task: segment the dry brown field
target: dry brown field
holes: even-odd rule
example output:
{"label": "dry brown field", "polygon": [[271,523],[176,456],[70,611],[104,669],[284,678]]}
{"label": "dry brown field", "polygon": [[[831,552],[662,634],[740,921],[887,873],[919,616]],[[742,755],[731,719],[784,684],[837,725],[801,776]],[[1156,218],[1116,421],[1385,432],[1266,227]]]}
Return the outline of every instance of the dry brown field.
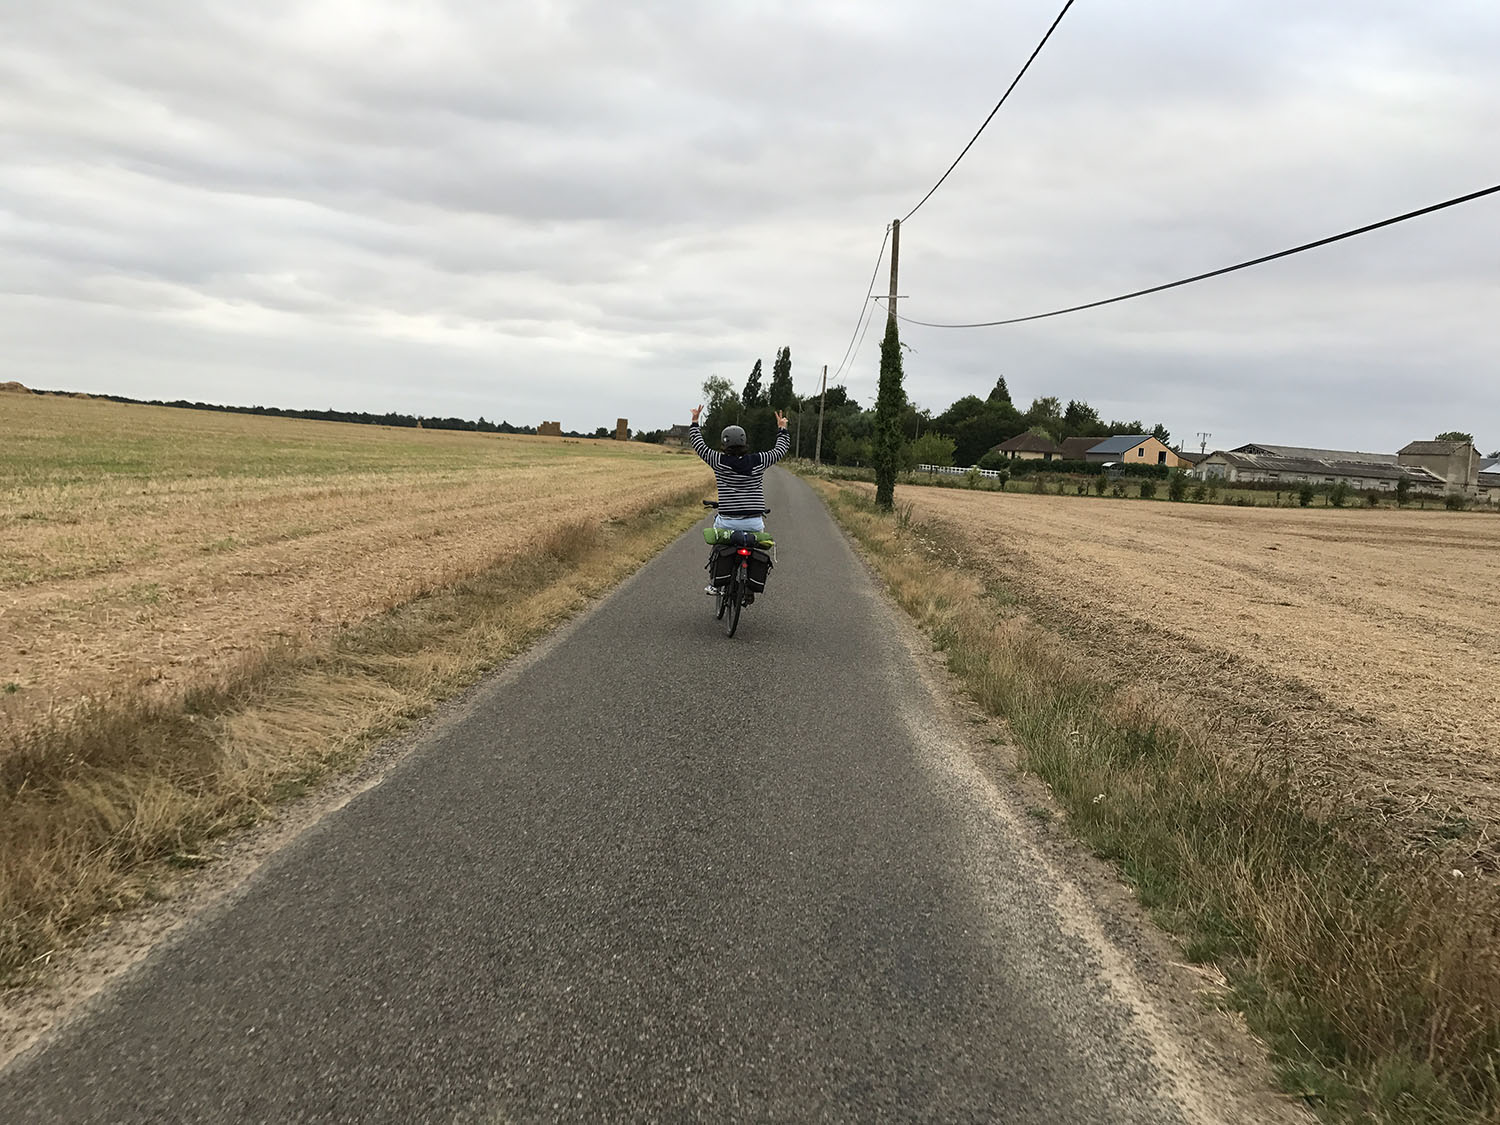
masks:
{"label": "dry brown field", "polygon": [[0,715],[22,723],[51,711],[66,711],[81,698],[176,692],[193,686],[280,641],[316,639],[525,550],[566,522],[628,518],[680,494],[704,473],[698,461],[649,446],[352,425],[116,404],[100,400],[0,394]]}
{"label": "dry brown field", "polygon": [[1270,509],[908,488],[897,500],[955,527],[982,567],[1021,591],[1030,609],[1071,629],[1113,673],[1157,677],[1171,689],[1212,709],[1254,712],[1256,737],[1302,753],[1308,773],[1328,774],[1345,794],[1390,804],[1394,813],[1417,806],[1500,829],[1500,519],[1485,514],[1430,511]]}

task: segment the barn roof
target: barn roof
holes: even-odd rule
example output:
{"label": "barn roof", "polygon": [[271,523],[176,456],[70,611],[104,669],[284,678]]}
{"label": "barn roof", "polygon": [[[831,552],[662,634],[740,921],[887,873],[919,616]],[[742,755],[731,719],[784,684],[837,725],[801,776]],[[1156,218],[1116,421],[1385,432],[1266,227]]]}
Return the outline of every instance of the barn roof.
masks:
{"label": "barn roof", "polygon": [[1421,467],[1379,462],[1353,462],[1319,458],[1289,457],[1233,451],[1219,451],[1209,458],[1240,468],[1257,469],[1268,472],[1381,480],[1399,480],[1405,478],[1415,485],[1430,486],[1445,486],[1445,480],[1430,470]]}
{"label": "barn roof", "polygon": [[1068,437],[1061,442],[1059,448],[1066,458],[1081,459],[1101,440],[1097,437]]}
{"label": "barn roof", "polygon": [[1470,443],[1454,441],[1417,441],[1410,443],[1400,451],[1401,455],[1426,455],[1445,456],[1460,452],[1470,447]]}
{"label": "barn roof", "polygon": [[999,444],[995,448],[1003,452],[1032,452],[1055,453],[1059,451],[1059,447],[1049,438],[1028,432],[1019,435]]}
{"label": "barn roof", "polygon": [[1270,445],[1262,443],[1252,443],[1234,448],[1234,453],[1258,454],[1339,462],[1396,464],[1397,454],[1374,453],[1358,451],[1349,451],[1279,445]]}

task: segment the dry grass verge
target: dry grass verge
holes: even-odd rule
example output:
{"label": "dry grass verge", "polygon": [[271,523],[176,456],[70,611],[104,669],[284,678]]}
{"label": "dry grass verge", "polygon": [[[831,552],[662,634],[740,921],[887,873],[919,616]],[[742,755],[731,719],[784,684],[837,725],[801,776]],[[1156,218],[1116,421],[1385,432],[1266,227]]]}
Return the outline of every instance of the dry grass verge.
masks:
{"label": "dry grass verge", "polygon": [[1244,760],[1216,744],[1214,730],[1131,682],[1109,683],[1084,653],[1030,619],[1001,582],[981,580],[963,549],[941,526],[913,524],[910,509],[883,516],[855,489],[823,484],[835,515],[862,545],[896,598],[930,636],[976,701],[1008,722],[1026,767],[1048,782],[1078,836],[1120,868],[1161,923],[1181,936],[1190,959],[1217,964],[1230,980],[1228,998],[1269,1043],[1284,1084],[1333,1120],[1421,1123],[1500,1122],[1500,901],[1493,883],[1454,876],[1436,857],[1414,857],[1376,822],[1318,814],[1300,800],[1284,759]]}
{"label": "dry grass verge", "polygon": [[622,522],[575,521],[555,528],[533,547],[475,575],[427,593],[331,638],[265,649],[209,683],[170,698],[144,697],[73,710],[46,726],[24,725],[0,733],[0,980],[16,981],[103,914],[152,896],[170,868],[196,865],[204,842],[230,829],[252,823],[329,773],[350,766],[374,745],[528,644],[621,580],[700,515],[701,483]]}

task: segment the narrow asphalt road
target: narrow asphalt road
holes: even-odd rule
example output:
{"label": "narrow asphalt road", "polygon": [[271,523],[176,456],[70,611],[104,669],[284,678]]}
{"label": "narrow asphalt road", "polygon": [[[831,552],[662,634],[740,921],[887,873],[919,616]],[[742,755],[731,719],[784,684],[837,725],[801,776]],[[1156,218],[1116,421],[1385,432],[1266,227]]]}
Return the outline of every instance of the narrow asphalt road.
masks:
{"label": "narrow asphalt road", "polygon": [[1165,1122],[1190,1120],[1136,1016],[1107,984],[1096,951],[1066,922],[1039,864],[942,740],[944,724],[889,609],[809,488],[779,471],[770,481],[780,558],[766,596],[746,611],[738,638],[724,639],[701,592],[704,549],[697,531],[683,537],[524,671],[486,686],[458,720],[439,726],[388,778],[318,824],[266,864],[234,901],[189,925],[61,1030],[0,1073],[0,1122],[25,1122],[846,1121]]}

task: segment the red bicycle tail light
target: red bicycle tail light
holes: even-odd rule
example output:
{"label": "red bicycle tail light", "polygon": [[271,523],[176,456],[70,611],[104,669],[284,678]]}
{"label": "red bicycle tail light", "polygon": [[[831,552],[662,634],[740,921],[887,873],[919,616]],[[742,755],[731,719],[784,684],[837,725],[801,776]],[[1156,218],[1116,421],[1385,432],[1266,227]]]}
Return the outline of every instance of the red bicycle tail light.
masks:
{"label": "red bicycle tail light", "polygon": [[741,548],[737,552],[738,556],[743,557],[749,557],[752,553],[749,549]]}

